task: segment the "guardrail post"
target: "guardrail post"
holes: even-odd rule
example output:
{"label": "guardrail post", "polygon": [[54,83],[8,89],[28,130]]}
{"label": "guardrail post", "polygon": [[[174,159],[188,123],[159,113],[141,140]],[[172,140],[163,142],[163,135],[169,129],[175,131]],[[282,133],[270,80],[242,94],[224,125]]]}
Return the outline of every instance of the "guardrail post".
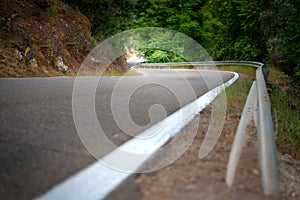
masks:
{"label": "guardrail post", "polygon": [[268,80],[269,72],[270,70],[268,68],[266,64],[265,63],[262,67],[262,71],[264,78],[266,84]]}

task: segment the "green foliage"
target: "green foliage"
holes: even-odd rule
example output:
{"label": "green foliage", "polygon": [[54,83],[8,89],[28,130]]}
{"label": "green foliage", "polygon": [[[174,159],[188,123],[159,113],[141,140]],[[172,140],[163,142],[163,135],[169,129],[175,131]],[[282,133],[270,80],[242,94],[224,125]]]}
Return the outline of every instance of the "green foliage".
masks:
{"label": "green foliage", "polygon": [[27,64],[27,67],[30,63],[30,61],[28,57],[26,56],[24,56],[24,62],[26,66]]}
{"label": "green foliage", "polygon": [[273,116],[275,116],[274,120],[276,124],[278,133],[277,138],[277,142],[280,147],[287,153],[294,155],[292,156],[300,155],[300,110],[295,107],[295,104],[299,104],[299,100],[292,96],[281,90],[275,86],[271,94],[271,99],[273,110]]}
{"label": "green foliage", "polygon": [[[92,23],[93,35],[97,40],[101,41],[112,35],[131,28],[146,27],[157,27],[166,28],[178,31],[187,35],[193,38],[204,47],[215,60],[251,60],[267,62],[277,66],[295,80],[294,81],[300,88],[300,37],[300,17],[299,13],[300,1],[298,0],[224,0],[144,0],[77,0],[73,1],[69,0],[63,0],[78,9],[89,18]],[[180,57],[173,56],[171,49],[158,48],[153,45],[146,45],[141,49],[145,50],[144,54],[151,60],[174,60],[183,58],[187,60],[186,55],[182,56],[179,52]],[[191,47],[182,47],[174,51],[184,52]],[[55,8],[50,7],[48,13],[55,13]],[[163,40],[152,41],[152,42],[165,44]]]}
{"label": "green foliage", "polygon": [[50,6],[52,7],[48,7],[46,8],[46,12],[49,16],[53,16],[57,15],[57,11],[58,13],[57,8],[56,6]]}
{"label": "green foliage", "polygon": [[86,33],[86,38],[88,39],[91,44],[92,48],[94,48],[95,47],[97,43],[96,40],[89,31]]}
{"label": "green foliage", "polygon": [[151,49],[139,49],[144,53],[142,56],[148,59],[146,60],[151,63],[157,63],[174,62],[182,62],[186,61],[185,59],[171,52],[161,50]]}
{"label": "green foliage", "polygon": [[242,109],[245,104],[247,97],[253,81],[249,78],[248,78],[242,77],[244,78],[239,78],[235,83],[225,89],[226,93],[227,107],[227,114],[229,117],[236,118],[240,118],[240,117],[242,113]]}
{"label": "green foliage", "polygon": [[183,33],[192,37],[199,42],[202,38],[200,28],[201,30],[202,18],[202,13],[200,9],[205,1],[201,0],[189,0],[185,1],[181,0],[163,0],[165,1],[157,0],[150,0],[146,1],[138,1],[138,18],[136,26],[139,27],[159,27],[166,28],[178,31]]}
{"label": "green foliage", "polygon": [[51,28],[51,24],[50,23],[46,23],[46,26],[49,30]]}
{"label": "green foliage", "polygon": [[150,62],[160,61],[161,62],[170,62],[193,61],[204,61],[211,60],[207,53],[196,41],[189,37],[184,34],[175,31],[159,28],[147,28],[145,29],[137,29],[135,36],[137,42],[134,48],[138,50],[140,54]]}
{"label": "green foliage", "polygon": [[204,27],[204,34],[207,38],[204,45],[215,60],[261,60],[264,52],[264,44],[260,36],[259,29],[259,14],[261,10],[261,2],[258,0],[247,1],[241,0],[234,0],[224,1],[218,0],[212,1],[212,0],[207,2],[207,3],[202,9],[204,13],[205,20]]}
{"label": "green foliage", "polygon": [[85,15],[89,18],[92,24],[92,30],[96,38],[101,41],[105,39],[110,36],[128,29],[132,28],[135,21],[135,10],[136,0],[113,0],[115,1],[107,0],[63,0],[74,8],[78,9]]}
{"label": "green foliage", "polygon": [[214,59],[219,60],[257,60],[261,59],[264,49],[264,44],[259,36],[259,14],[262,8],[260,0],[253,0],[249,2],[245,0],[231,0],[227,1],[219,0],[189,0],[183,1],[179,0],[167,0],[163,1],[157,0],[149,0],[147,1],[139,2],[140,11],[138,16],[137,25],[139,27],[154,26],[168,28],[181,32],[190,36],[206,48]]}
{"label": "green foliage", "polygon": [[267,56],[268,61],[274,65],[279,67],[280,69],[293,78],[296,85],[300,86],[299,78],[300,70],[300,34],[300,18],[299,11],[300,5],[299,1],[288,0],[280,1],[270,1],[265,10],[260,14],[261,29],[262,37],[265,39],[268,53]]}
{"label": "green foliage", "polygon": [[253,79],[255,79],[256,73],[256,68],[250,66],[238,65],[231,65],[233,66],[225,65],[218,65],[217,68],[222,71],[232,71],[243,74]]}
{"label": "green foliage", "polygon": [[73,47],[77,52],[80,48],[80,45],[78,41],[74,41],[76,42],[73,42]]}
{"label": "green foliage", "polygon": [[27,67],[30,63],[30,61],[29,54],[31,50],[30,47],[27,47],[24,53],[24,62],[26,66],[27,64]]}
{"label": "green foliage", "polygon": [[50,53],[51,56],[53,56],[55,52],[55,49],[54,44],[48,44],[48,49]]}

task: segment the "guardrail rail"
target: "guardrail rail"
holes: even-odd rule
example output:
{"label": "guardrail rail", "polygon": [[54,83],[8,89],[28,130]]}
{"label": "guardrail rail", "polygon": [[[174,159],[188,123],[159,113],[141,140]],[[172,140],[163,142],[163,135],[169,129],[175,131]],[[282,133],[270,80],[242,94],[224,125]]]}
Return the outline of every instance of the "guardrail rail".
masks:
{"label": "guardrail rail", "polygon": [[254,81],[247,98],[246,104],[243,111],[231,150],[227,168],[226,178],[226,182],[229,187],[232,187],[236,170],[241,153],[241,151],[245,138],[247,124],[250,122],[251,115],[254,115],[255,122],[257,130],[259,146],[259,159],[262,178],[262,183],[264,194],[279,198],[280,196],[280,183],[278,166],[276,152],[275,137],[271,113],[271,105],[266,86],[266,84],[268,77],[269,71],[266,65],[260,62],[242,61],[213,61],[211,62],[191,62],[169,63],[140,63],[135,67],[142,68],[164,68],[174,66],[192,66],[199,67],[223,65],[238,65],[251,66],[257,68],[256,73],[256,81]]}

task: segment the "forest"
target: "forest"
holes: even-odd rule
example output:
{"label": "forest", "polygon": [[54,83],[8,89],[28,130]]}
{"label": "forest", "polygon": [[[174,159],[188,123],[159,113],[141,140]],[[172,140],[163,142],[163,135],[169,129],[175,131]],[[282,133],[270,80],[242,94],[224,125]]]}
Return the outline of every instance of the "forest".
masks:
{"label": "forest", "polygon": [[[90,19],[92,24],[93,36],[99,41],[126,30],[143,27],[158,27],[171,29],[180,32],[189,36],[195,40],[205,48],[214,60],[232,60],[259,61],[277,67],[293,80],[294,85],[299,87],[300,83],[300,17],[299,13],[300,1],[295,0],[187,0],[88,0],[64,0],[64,2],[79,10]],[[166,52],[155,50],[150,50],[146,55],[153,58],[154,52],[156,61],[167,56],[178,61],[178,57],[174,56],[170,56],[170,52]]]}

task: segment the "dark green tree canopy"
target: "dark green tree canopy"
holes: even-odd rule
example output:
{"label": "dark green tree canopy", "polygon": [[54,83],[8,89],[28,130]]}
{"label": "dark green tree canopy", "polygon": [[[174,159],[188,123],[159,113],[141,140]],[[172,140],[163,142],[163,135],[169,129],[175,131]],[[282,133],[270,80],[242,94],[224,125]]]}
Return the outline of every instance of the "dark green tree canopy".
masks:
{"label": "dark green tree canopy", "polygon": [[[100,41],[110,36],[125,30],[142,27],[158,27],[170,29],[183,33],[193,38],[205,48],[215,60],[251,60],[267,62],[273,64],[281,69],[287,74],[299,82],[300,72],[299,50],[300,44],[300,33],[299,0],[190,0],[84,0],[63,0],[75,8],[77,8],[91,20],[92,24],[93,33]],[[170,52],[166,52],[161,50],[148,48],[152,44],[145,44],[143,50],[144,55],[160,61],[183,60]]]}

